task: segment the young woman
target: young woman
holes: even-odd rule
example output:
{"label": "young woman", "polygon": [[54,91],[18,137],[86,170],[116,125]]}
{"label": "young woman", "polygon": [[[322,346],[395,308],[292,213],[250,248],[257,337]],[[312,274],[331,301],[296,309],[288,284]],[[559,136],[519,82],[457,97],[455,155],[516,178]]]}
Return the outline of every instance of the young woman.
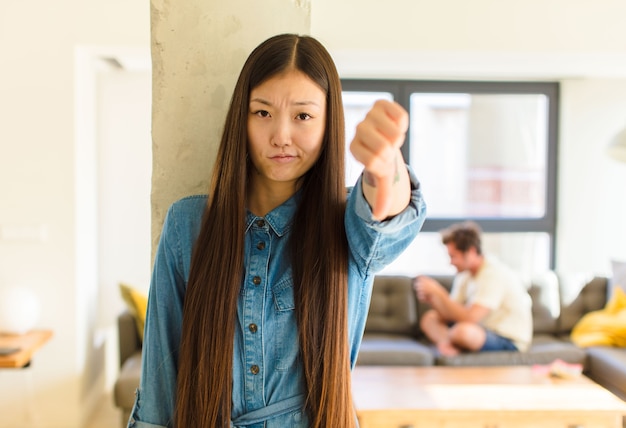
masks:
{"label": "young woman", "polygon": [[344,187],[344,122],[340,81],[330,54],[312,37],[286,34],[267,39],[252,52],[241,71],[229,108],[208,195],[184,198],[172,205],[166,217],[157,252],[150,291],[143,352],[142,378],[128,427],[252,427],[256,428],[315,427],[355,427],[356,420],[351,398],[350,371],[355,363],[368,311],[374,274],[400,254],[418,233],[426,214],[417,180],[405,166],[400,151],[408,124],[407,114],[397,103],[378,101],[358,128],[350,150],[364,166],[363,176],[351,190]]}

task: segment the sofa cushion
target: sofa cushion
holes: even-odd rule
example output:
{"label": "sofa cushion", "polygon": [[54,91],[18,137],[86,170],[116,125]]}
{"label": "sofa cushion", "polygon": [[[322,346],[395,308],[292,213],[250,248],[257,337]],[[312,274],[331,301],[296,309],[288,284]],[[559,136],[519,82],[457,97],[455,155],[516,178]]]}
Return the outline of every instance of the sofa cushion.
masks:
{"label": "sofa cushion", "polygon": [[568,363],[585,365],[586,361],[586,354],[584,350],[577,347],[568,341],[559,339],[549,335],[535,335],[528,351],[524,352],[501,351],[489,352],[470,352],[451,357],[442,356],[438,356],[435,361],[437,365],[456,366],[499,366],[520,365],[549,364],[555,360],[560,359]]}
{"label": "sofa cushion", "polygon": [[626,347],[626,293],[620,288],[616,288],[612,296],[606,305],[604,309],[587,313],[576,323],[571,332],[571,338],[572,342],[581,347],[600,346],[605,346]]}
{"label": "sofa cushion", "polygon": [[561,302],[561,314],[558,327],[559,333],[564,334],[569,333],[580,318],[588,312],[600,310],[605,306],[606,302],[608,280],[604,277],[597,277],[587,274],[572,274],[570,275],[559,275]]}
{"label": "sofa cushion", "polygon": [[609,281],[607,300],[612,296],[614,289],[619,288],[626,293],[626,262],[614,260],[611,261],[612,269],[612,275]]}
{"label": "sofa cushion", "polygon": [[114,399],[116,406],[125,409],[131,409],[134,403],[136,390],[139,386],[141,371],[141,351],[138,351],[126,359],[126,360],[122,366],[118,377],[114,386]]}
{"label": "sofa cushion", "polygon": [[588,358],[588,369],[586,373],[591,379],[605,387],[618,396],[623,400],[626,400],[626,348],[602,347],[591,347],[587,348]]}
{"label": "sofa cushion", "polygon": [[374,281],[372,296],[365,329],[369,333],[384,333],[416,335],[418,330],[417,318],[416,299],[412,284],[412,278],[404,276],[377,276]]}
{"label": "sofa cushion", "polygon": [[148,295],[132,286],[120,282],[119,286],[121,295],[127,306],[128,311],[134,318],[137,331],[140,341],[143,342],[144,327],[146,318]]}
{"label": "sofa cushion", "polygon": [[532,304],[533,330],[535,334],[549,334],[557,332],[558,321],[560,314],[559,280],[556,274],[551,270],[533,277],[530,287],[528,291],[531,298]]}
{"label": "sofa cushion", "polygon": [[134,316],[127,310],[126,310],[118,315],[118,338],[119,362],[121,367],[127,359],[141,349],[142,345],[140,337],[139,337]]}
{"label": "sofa cushion", "polygon": [[423,344],[411,337],[405,335],[376,333],[367,333],[363,337],[357,361],[357,365],[378,365],[401,366],[425,366],[432,365],[434,361],[434,355],[433,350],[430,346]]}
{"label": "sofa cushion", "polygon": [[[454,278],[454,275],[426,275],[429,276],[441,284],[448,292],[451,290]],[[418,313],[418,319],[420,319],[427,310],[431,309],[431,306],[427,303],[418,300],[418,307],[417,305]],[[420,334],[423,335],[420,330]]]}

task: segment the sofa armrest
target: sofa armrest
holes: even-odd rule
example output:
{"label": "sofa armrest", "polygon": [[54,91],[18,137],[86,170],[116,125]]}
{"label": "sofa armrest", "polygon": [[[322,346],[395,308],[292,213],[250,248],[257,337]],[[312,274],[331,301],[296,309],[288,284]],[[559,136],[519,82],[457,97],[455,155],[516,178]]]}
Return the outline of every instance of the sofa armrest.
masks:
{"label": "sofa armrest", "polygon": [[141,342],[139,337],[135,320],[131,313],[128,311],[124,311],[118,315],[118,330],[119,354],[120,368],[127,359],[141,349]]}

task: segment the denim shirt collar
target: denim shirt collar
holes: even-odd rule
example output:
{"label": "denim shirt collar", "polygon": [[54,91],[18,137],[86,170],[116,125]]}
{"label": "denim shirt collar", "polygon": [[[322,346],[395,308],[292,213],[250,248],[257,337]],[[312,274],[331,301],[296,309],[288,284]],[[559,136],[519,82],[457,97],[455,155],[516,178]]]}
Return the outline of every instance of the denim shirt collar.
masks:
{"label": "denim shirt collar", "polygon": [[267,223],[277,236],[281,237],[282,236],[289,231],[298,205],[298,201],[301,196],[301,192],[299,189],[297,192],[282,204],[272,210],[264,217],[259,217],[248,211],[246,215],[246,234],[254,222],[259,220],[263,220]]}

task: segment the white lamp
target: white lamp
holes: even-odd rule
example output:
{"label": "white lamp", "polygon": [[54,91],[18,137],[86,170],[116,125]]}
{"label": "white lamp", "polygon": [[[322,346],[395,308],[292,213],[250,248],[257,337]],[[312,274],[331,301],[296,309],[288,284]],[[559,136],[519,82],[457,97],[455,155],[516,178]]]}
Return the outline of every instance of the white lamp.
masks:
{"label": "white lamp", "polygon": [[614,137],[607,148],[607,153],[610,157],[614,159],[622,162],[626,162],[626,127]]}
{"label": "white lamp", "polygon": [[36,294],[30,290],[20,287],[14,286],[12,287],[0,289],[0,333],[11,334],[24,334],[34,328],[39,319],[40,311],[40,306]]}

